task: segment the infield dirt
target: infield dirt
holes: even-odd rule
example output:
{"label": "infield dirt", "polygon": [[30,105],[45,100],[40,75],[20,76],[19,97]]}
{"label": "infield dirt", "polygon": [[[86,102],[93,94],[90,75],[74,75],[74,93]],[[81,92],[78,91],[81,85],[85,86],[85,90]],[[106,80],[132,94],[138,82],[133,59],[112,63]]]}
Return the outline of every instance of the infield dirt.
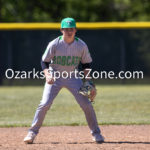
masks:
{"label": "infield dirt", "polygon": [[0,150],[100,150],[150,150],[150,125],[132,125],[128,126],[120,125],[119,126],[115,125],[110,125],[106,126],[101,126],[101,130],[103,135],[105,138],[105,143],[99,144],[94,143],[91,138],[91,135],[87,126],[68,126],[46,127],[42,127],[40,131],[33,144],[24,144],[23,139],[26,136],[28,128],[23,127],[11,128],[0,128]]}

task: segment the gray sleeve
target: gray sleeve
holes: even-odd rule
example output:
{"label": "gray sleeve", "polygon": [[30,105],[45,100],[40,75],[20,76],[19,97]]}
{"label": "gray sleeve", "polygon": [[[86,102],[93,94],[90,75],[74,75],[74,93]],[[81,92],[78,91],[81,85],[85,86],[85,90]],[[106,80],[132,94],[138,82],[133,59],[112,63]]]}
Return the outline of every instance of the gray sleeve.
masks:
{"label": "gray sleeve", "polygon": [[83,64],[87,63],[91,63],[92,61],[92,59],[89,51],[87,45],[84,45],[83,50],[82,56],[81,59],[81,63]]}
{"label": "gray sleeve", "polygon": [[54,53],[55,47],[54,42],[53,41],[49,43],[42,57],[42,61],[46,62],[50,62],[51,58],[52,60],[54,56],[55,51]]}

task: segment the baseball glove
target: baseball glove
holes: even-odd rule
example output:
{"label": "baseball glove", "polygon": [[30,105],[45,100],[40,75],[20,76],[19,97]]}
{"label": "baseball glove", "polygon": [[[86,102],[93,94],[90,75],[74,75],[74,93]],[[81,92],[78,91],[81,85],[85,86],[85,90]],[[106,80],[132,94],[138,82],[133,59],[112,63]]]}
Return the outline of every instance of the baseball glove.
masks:
{"label": "baseball glove", "polygon": [[96,90],[95,86],[91,80],[87,81],[85,81],[83,85],[81,87],[79,91],[79,93],[83,95],[84,96],[88,97],[91,101],[92,102],[93,102],[95,97],[96,97]]}

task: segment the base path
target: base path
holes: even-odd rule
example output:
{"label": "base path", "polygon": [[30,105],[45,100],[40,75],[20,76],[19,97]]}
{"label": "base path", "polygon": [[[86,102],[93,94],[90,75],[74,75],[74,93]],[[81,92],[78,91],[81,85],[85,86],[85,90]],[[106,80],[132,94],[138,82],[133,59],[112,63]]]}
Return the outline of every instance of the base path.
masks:
{"label": "base path", "polygon": [[101,144],[97,144],[92,141],[91,136],[91,135],[87,126],[69,126],[47,127],[42,127],[39,133],[34,142],[34,144],[24,144],[23,139],[26,136],[28,128],[20,128],[22,127],[14,128],[0,128],[0,150],[150,150],[150,125],[132,125],[128,126],[120,125],[119,126],[115,125],[110,125],[106,126],[101,126],[101,129],[103,134],[105,138],[105,143]]}

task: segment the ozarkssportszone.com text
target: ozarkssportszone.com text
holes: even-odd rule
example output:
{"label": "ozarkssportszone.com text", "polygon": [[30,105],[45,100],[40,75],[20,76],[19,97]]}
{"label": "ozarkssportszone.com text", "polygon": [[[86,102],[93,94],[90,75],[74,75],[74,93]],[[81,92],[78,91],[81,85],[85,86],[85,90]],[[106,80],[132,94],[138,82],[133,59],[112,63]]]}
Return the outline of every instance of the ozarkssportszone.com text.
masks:
{"label": "ozarkssportszone.com text", "polygon": [[[88,79],[142,79],[144,78],[144,74],[143,71],[121,71],[117,73],[116,73],[113,71],[94,71],[91,69],[86,69],[88,72],[86,76],[84,75],[84,71],[79,71],[77,70],[68,72],[66,71],[61,72],[57,71],[53,71],[49,70],[49,74],[51,78],[52,77],[56,79],[62,78],[66,79],[67,78],[73,78],[71,77],[83,79],[85,78]],[[16,71],[10,68],[5,71],[5,77],[8,79],[44,79],[45,77],[44,72],[42,71],[36,71],[35,67],[34,69],[30,71]]]}

